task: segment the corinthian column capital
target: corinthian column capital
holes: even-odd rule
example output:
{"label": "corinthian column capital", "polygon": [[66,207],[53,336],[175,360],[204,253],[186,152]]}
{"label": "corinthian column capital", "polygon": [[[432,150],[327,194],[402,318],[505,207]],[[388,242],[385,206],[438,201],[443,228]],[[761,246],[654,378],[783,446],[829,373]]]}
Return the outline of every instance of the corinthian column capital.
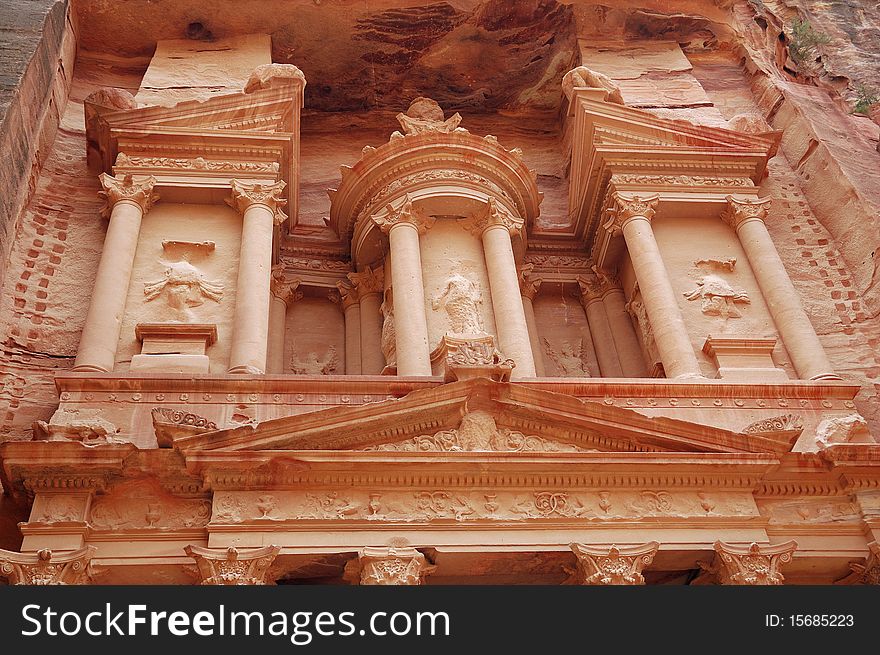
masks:
{"label": "corinthian column capital", "polygon": [[648,221],[652,220],[659,202],[659,196],[655,195],[645,198],[637,195],[625,196],[616,191],[612,196],[612,202],[609,211],[611,216],[604,228],[618,234],[628,222],[637,218],[643,218]]}
{"label": "corinthian column capital", "polygon": [[188,545],[184,549],[186,554],[195,560],[201,580],[200,585],[266,585],[266,573],[280,550],[279,546],[266,546],[242,552],[233,546],[225,549],[206,548]]}
{"label": "corinthian column capital", "polygon": [[427,215],[413,206],[412,198],[407,193],[397,207],[390,203],[379,213],[372,216],[373,222],[386,234],[397,225],[404,224],[409,224],[415,227],[420,234],[424,234],[434,223],[436,219]]}
{"label": "corinthian column capital", "polygon": [[494,197],[489,197],[484,207],[466,219],[462,219],[463,226],[469,231],[477,236],[481,236],[485,231],[493,227],[502,227],[512,234],[521,230],[524,224],[523,219],[513,215],[496,201]]}
{"label": "corinthian column capital", "polygon": [[362,271],[348,274],[348,277],[361,297],[370,293],[382,293],[384,290],[384,276],[382,268],[373,269],[368,266]]}
{"label": "corinthian column capital", "polygon": [[107,202],[101,211],[102,217],[108,217],[116,203],[124,200],[138,205],[143,213],[147,213],[155,202],[159,200],[159,196],[153,190],[157,178],[150,176],[136,181],[131,174],[116,177],[103,173],[98,177],[103,189],[97,193]]}
{"label": "corinthian column capital", "polygon": [[519,280],[521,295],[530,300],[534,299],[542,284],[543,280],[532,273],[535,264],[525,264],[519,268]]}
{"label": "corinthian column capital", "polygon": [[273,214],[275,224],[279,225],[288,218],[281,208],[287,204],[287,199],[281,198],[281,194],[287,183],[281,180],[272,184],[248,183],[233,179],[230,184],[232,189],[231,197],[225,202],[242,214],[253,205],[263,205]]}
{"label": "corinthian column capital", "polygon": [[272,295],[281,300],[288,305],[303,298],[303,293],[297,290],[302,281],[298,279],[287,280],[284,274],[283,266],[279,264],[272,267],[272,278],[270,282],[270,288]]}
{"label": "corinthian column capital", "polygon": [[728,205],[721,215],[722,220],[735,230],[737,229],[744,223],[751,220],[757,220],[763,222],[768,216],[771,205],[771,198],[759,198],[755,200],[747,199],[738,199],[729,194],[726,198]]}
{"label": "corinthian column capital", "polygon": [[89,564],[97,549],[93,546],[86,546],[77,550],[57,555],[47,548],[34,553],[17,553],[0,549],[0,575],[7,577],[12,585],[74,585],[87,584],[89,580]]}
{"label": "corinthian column capital", "polygon": [[747,546],[737,546],[718,541],[713,544],[717,555],[716,571],[720,583],[726,585],[781,585],[785,581],[781,571],[782,565],[791,561],[797,548],[797,542],[791,541],[776,545],[760,546],[754,542]]}
{"label": "corinthian column capital", "polygon": [[336,284],[337,289],[342,303],[343,311],[353,305],[359,304],[360,298],[359,288],[352,284],[348,284],[340,280]]}
{"label": "corinthian column capital", "polygon": [[646,566],[650,565],[659,548],[660,543],[653,541],[642,545],[618,548],[614,544],[609,548],[590,546],[575,543],[569,544],[578,561],[574,577],[575,584],[608,586],[619,585],[644,585],[645,581],[642,572]]}
{"label": "corinthian column capital", "polygon": [[428,564],[425,556],[414,548],[374,547],[366,547],[360,551],[358,559],[352,561],[346,566],[345,577],[351,582],[362,585],[380,585],[384,586],[403,585],[420,585],[424,583],[424,578],[437,568]]}

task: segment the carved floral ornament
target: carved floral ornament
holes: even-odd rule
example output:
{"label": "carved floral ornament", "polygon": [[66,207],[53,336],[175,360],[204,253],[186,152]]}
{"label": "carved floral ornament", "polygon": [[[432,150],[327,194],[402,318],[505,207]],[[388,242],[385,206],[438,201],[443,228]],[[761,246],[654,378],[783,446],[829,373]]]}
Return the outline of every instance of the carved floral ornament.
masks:
{"label": "carved floral ornament", "polygon": [[760,546],[754,542],[747,546],[738,546],[718,541],[714,544],[716,559],[712,566],[700,565],[709,573],[715,573],[719,583],[726,585],[780,585],[784,583],[782,566],[792,560],[798,544],[793,540],[781,544]]}
{"label": "carved floral ornament", "polygon": [[347,276],[360,297],[364,296],[371,293],[383,293],[384,289],[384,272],[382,268],[374,268],[367,266],[362,271],[351,273]]}
{"label": "carved floral ornament", "polygon": [[771,207],[771,198],[745,199],[738,199],[733,196],[729,195],[726,198],[728,205],[721,217],[724,222],[737,231],[741,225],[748,221],[752,220],[765,221],[768,215]]}
{"label": "carved floral ornament", "polygon": [[569,545],[577,558],[577,570],[567,570],[572,574],[574,583],[584,585],[616,586],[625,585],[645,585],[645,580],[642,574],[644,568],[651,564],[660,546],[659,542],[653,541],[642,545],[619,547],[613,545],[609,548],[573,543]]}
{"label": "carved floral ornament", "polygon": [[190,545],[185,547],[186,554],[194,559],[198,568],[201,585],[266,585],[266,575],[270,566],[282,548],[272,545],[245,551],[240,551],[234,547],[223,549],[204,548]]}
{"label": "carved floral ornament", "polygon": [[414,548],[406,547],[401,548],[391,547],[368,547],[361,550],[357,559],[349,561],[345,569],[345,579],[355,584],[388,586],[401,585],[422,585],[426,576],[436,571],[436,566],[430,565],[423,554]]}
{"label": "carved floral ornament", "polygon": [[387,204],[382,212],[372,216],[373,222],[386,234],[399,225],[404,224],[412,225],[420,234],[424,234],[434,223],[436,219],[425,214],[419,209],[414,207],[412,197],[406,193],[403,198],[396,206],[392,203]]}
{"label": "carved floral ornament", "polygon": [[488,229],[496,227],[502,227],[512,234],[518,233],[524,226],[523,219],[513,215],[491,195],[487,200],[485,206],[466,219],[461,219],[462,225],[473,234],[479,237]]}
{"label": "carved floral ornament", "polygon": [[147,213],[155,202],[159,200],[158,194],[154,193],[153,189],[157,181],[155,177],[149,177],[137,180],[130,174],[119,176],[113,176],[103,173],[98,177],[103,189],[97,194],[107,201],[100,214],[105,218],[109,216],[113,208],[118,202],[125,201],[135,204],[140,208],[142,213]]}
{"label": "carved floral ornament", "polygon": [[280,225],[288,218],[281,208],[287,204],[287,199],[281,198],[281,193],[287,184],[282,180],[271,184],[253,183],[248,183],[233,179],[230,183],[232,190],[231,197],[225,201],[243,215],[252,205],[263,205],[273,213],[275,225]]}
{"label": "carved floral ornament", "polygon": [[603,227],[614,235],[620,233],[625,225],[632,220],[637,219],[652,220],[659,202],[659,196],[655,195],[647,197],[637,195],[625,196],[616,191],[611,197],[611,206],[608,210],[610,217]]}
{"label": "carved floral ornament", "polygon": [[89,564],[97,549],[93,546],[87,546],[73,551],[56,555],[52,550],[42,549],[35,553],[18,553],[0,550],[0,576],[7,577],[12,585],[72,585],[87,584],[89,580]]}
{"label": "carved floral ornament", "polygon": [[301,300],[304,296],[303,292],[297,290],[301,283],[300,279],[294,279],[288,280],[285,275],[283,264],[276,264],[272,268],[270,284],[270,288],[272,295],[284,302],[288,306],[297,301]]}

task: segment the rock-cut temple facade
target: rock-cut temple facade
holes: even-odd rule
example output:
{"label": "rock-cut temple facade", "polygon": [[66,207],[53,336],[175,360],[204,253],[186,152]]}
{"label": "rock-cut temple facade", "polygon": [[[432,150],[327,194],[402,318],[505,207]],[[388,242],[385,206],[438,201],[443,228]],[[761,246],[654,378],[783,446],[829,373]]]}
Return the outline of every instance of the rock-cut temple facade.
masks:
{"label": "rock-cut temple facade", "polygon": [[[686,21],[667,16],[670,31],[595,25],[587,3],[509,3],[532,7],[526,17],[491,1],[387,9],[345,17],[330,3],[302,3],[305,25],[349,25],[327,43],[340,62],[307,37],[287,44],[283,13],[230,22],[222,9],[212,24],[136,20],[124,10],[73,2],[57,32],[59,63],[31,136],[35,169],[2,178],[21,197],[4,245],[2,386],[0,576],[11,584],[876,584],[880,578],[880,457],[876,402],[877,297],[858,250],[878,241],[866,208],[878,181],[852,174],[852,158],[878,163],[876,123],[803,98],[817,83],[765,61],[757,5],[738,3],[727,27],[749,23],[735,45],[685,40]],[[393,64],[394,30],[418,30],[407,11],[434,25],[431,45],[409,44],[407,65]],[[813,131],[819,109],[852,129],[850,148]],[[29,70],[18,88],[30,94],[40,80]]]}

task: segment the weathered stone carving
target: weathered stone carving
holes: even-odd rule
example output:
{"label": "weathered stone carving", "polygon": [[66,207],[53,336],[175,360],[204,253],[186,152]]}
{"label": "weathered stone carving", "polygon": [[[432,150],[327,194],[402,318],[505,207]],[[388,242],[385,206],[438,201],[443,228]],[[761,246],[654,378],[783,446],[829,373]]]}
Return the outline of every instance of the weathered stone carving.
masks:
{"label": "weathered stone carving", "polygon": [[154,203],[159,200],[159,195],[153,192],[156,180],[153,176],[136,182],[130,173],[120,177],[114,177],[103,172],[99,177],[102,186],[102,190],[98,192],[99,196],[105,199],[105,204],[100,214],[105,218],[110,215],[113,207],[117,202],[124,201],[134,203],[140,208],[142,213],[147,213]]}
{"label": "weathered stone carving", "polygon": [[336,373],[339,365],[339,359],[336,346],[331,344],[328,348],[323,358],[319,358],[317,352],[313,351],[309,352],[305,359],[300,359],[296,352],[291,356],[290,365],[292,372],[299,375],[332,375]]}
{"label": "weathered stone carving", "polygon": [[638,195],[628,196],[615,192],[611,197],[611,205],[609,209],[609,220],[602,226],[613,235],[619,234],[622,230],[624,225],[631,220],[638,217],[644,218],[650,221],[656,213],[656,209],[659,203],[659,196],[654,195],[646,198]]}
{"label": "weathered stone carving", "polygon": [[[456,113],[448,119],[444,119],[444,112],[437,102],[432,99],[424,97],[418,97],[413,100],[405,113],[398,113],[396,117],[405,135],[415,135],[429,133],[437,133],[446,134],[456,131],[467,132],[462,128],[458,127],[462,119],[459,113]],[[403,136],[396,132],[395,135]]]}
{"label": "weathered stone carving", "polygon": [[481,290],[474,282],[458,272],[461,268],[461,262],[452,261],[453,274],[448,278],[445,289],[432,300],[432,309],[437,310],[443,306],[448,317],[451,330],[450,334],[457,337],[481,335],[486,335],[479,309],[483,302]]}
{"label": "weathered stone carving", "polygon": [[30,521],[44,524],[71,522],[82,522],[88,500],[88,494],[74,494],[66,491],[53,493],[45,492],[38,494],[34,501]]}
{"label": "weathered stone carving", "polygon": [[86,546],[76,550],[56,555],[50,549],[43,549],[33,553],[17,553],[0,549],[0,576],[7,577],[11,585],[80,585],[89,583],[89,564],[97,549],[93,546]]}
{"label": "weathered stone carving", "polygon": [[116,160],[116,166],[124,168],[162,168],[180,170],[219,171],[220,172],[247,172],[251,173],[260,172],[277,174],[279,170],[279,164],[275,162],[211,160],[202,157],[188,158],[162,157],[130,156],[120,151]]}
{"label": "weathered stone carving", "polygon": [[431,435],[422,435],[402,441],[375,445],[364,448],[363,450],[380,451],[427,452],[522,452],[528,451],[541,452],[590,452],[576,445],[549,440],[536,435],[526,435],[520,432],[498,428],[492,415],[484,411],[478,410],[465,414],[458,429],[443,430]]}
{"label": "weathered stone carving", "polygon": [[750,199],[738,199],[732,196],[726,196],[728,206],[721,215],[721,219],[735,230],[744,222],[748,220],[757,220],[764,221],[768,216],[771,206],[771,202],[770,198],[762,198],[754,200]]}
{"label": "weathered stone carving", "polygon": [[570,547],[577,557],[577,567],[575,571],[567,570],[574,577],[570,583],[585,585],[618,586],[623,585],[644,585],[645,581],[642,571],[651,564],[660,546],[659,542],[653,541],[642,545],[623,547],[612,546],[608,548],[572,543]]}
{"label": "weathered stone carving", "polygon": [[194,559],[198,568],[201,585],[259,585],[274,584],[266,581],[267,572],[281,548],[274,545],[243,551],[231,546],[226,549],[205,548],[189,545],[184,548],[187,555]]}
{"label": "weathered stone carving", "polygon": [[790,562],[797,547],[797,543],[793,541],[775,545],[761,546],[753,542],[748,547],[738,546],[715,541],[716,561],[713,568],[703,568],[715,572],[720,583],[726,585],[781,585],[785,581],[781,569],[783,564]]}
{"label": "weathered stone carving", "polygon": [[186,321],[194,319],[191,308],[202,305],[204,297],[219,303],[224,293],[224,285],[217,281],[209,281],[199,269],[184,259],[176,262],[162,262],[166,267],[162,279],[144,284],[145,303],[157,298],[165,292],[167,304],[175,313],[178,319]]}
{"label": "weathered stone carving", "polygon": [[589,513],[588,508],[575,496],[565,492],[549,491],[536,491],[532,497],[518,496],[511,510],[512,513],[520,515],[526,518],[550,518],[555,516],[566,518],[576,518]]}
{"label": "weathered stone carving", "polygon": [[81,441],[84,445],[93,446],[110,443],[123,443],[123,441],[114,437],[119,431],[115,425],[101,415],[103,410],[86,408],[78,409],[59,408],[53,415],[48,423],[41,421],[34,422],[34,439],[39,440],[62,441]]}
{"label": "weathered stone carving", "polygon": [[553,362],[559,375],[565,377],[590,377],[583,337],[578,342],[577,351],[571,340],[562,340],[558,350],[554,348],[548,339],[544,336],[543,341],[546,353]]}
{"label": "weathered stone carving", "polygon": [[244,88],[244,93],[248,94],[262,89],[266,89],[291,80],[301,82],[303,88],[306,84],[306,80],[304,75],[299,68],[291,64],[269,63],[257,66],[251,74]]}
{"label": "weathered stone carving", "polygon": [[694,261],[694,265],[700,267],[706,267],[712,269],[723,270],[731,273],[734,269],[737,261],[734,257],[720,259],[714,258],[699,259]]}
{"label": "weathered stone carving", "polygon": [[520,291],[522,296],[530,300],[534,300],[543,282],[542,278],[538,277],[533,273],[535,265],[534,263],[528,263],[519,267],[519,273]]}
{"label": "weathered stone carving", "polygon": [[97,496],[92,502],[87,522],[95,529],[104,530],[119,530],[152,528],[175,529],[207,526],[211,516],[211,502],[202,498],[182,498],[171,495],[159,488],[157,483],[151,483],[147,481],[136,481],[115,487],[109,494]]}
{"label": "weathered stone carving", "polygon": [[506,357],[496,348],[494,338],[490,335],[480,337],[458,338],[445,334],[436,349],[431,353],[431,361],[442,360],[445,380],[449,381],[469,379],[476,377],[486,377],[498,381],[505,381],[509,379],[510,373],[515,366],[515,362]]}
{"label": "weathered stone carving", "polygon": [[512,233],[517,232],[523,228],[525,222],[520,218],[513,215],[494,198],[490,196],[483,207],[468,218],[459,220],[463,227],[473,234],[479,237],[489,228],[500,226]]}
{"label": "weathered stone carving", "polygon": [[869,553],[864,563],[856,562],[851,562],[849,565],[851,573],[843,579],[836,582],[835,584],[851,584],[880,585],[880,543],[873,541],[868,544]]}
{"label": "weathered stone carving", "polygon": [[573,96],[573,92],[575,88],[597,88],[605,90],[605,101],[623,105],[624,101],[618,85],[610,78],[606,75],[597,71],[593,71],[584,66],[578,66],[565,74],[562,81],[563,92],[570,101]]}
{"label": "weathered stone carving", "polygon": [[400,224],[409,224],[415,227],[420,234],[424,234],[434,223],[436,219],[426,214],[419,209],[414,207],[412,198],[407,193],[396,208],[393,203],[387,204],[382,212],[372,216],[372,220],[384,233],[388,233],[391,229]]}
{"label": "weathered stone carving", "polygon": [[640,184],[654,186],[660,185],[673,186],[723,186],[751,187],[755,185],[749,177],[712,176],[678,175],[635,174],[614,173],[611,179],[612,184]]}
{"label": "weathered stone carving", "polygon": [[271,184],[253,183],[248,183],[233,179],[230,183],[231,187],[231,197],[225,200],[228,204],[242,214],[252,205],[257,204],[266,206],[273,214],[275,225],[280,225],[288,218],[282,209],[288,201],[280,196],[287,184],[282,180]]}
{"label": "weathered stone carving", "polygon": [[352,283],[358,290],[361,296],[371,293],[381,293],[384,289],[384,272],[381,267],[374,269],[368,266],[361,271],[350,273],[347,276]]}
{"label": "weathered stone carving", "polygon": [[692,301],[701,298],[701,312],[709,316],[719,316],[723,318],[738,318],[743,315],[736,304],[750,304],[751,302],[746,291],[734,289],[726,280],[716,275],[710,274],[700,277],[696,282],[696,286],[693,290],[683,293],[684,297]]}
{"label": "weathered stone carving", "polygon": [[832,417],[824,418],[816,428],[816,444],[822,449],[834,444],[851,443],[874,443],[868,429],[866,420],[858,414],[852,414],[844,417]]}
{"label": "weathered stone carving", "polygon": [[151,410],[152,421],[159,447],[171,447],[175,437],[202,433],[218,429],[216,423],[196,414],[175,409],[162,407],[156,407]]}
{"label": "weathered stone carving", "polygon": [[376,547],[368,547],[361,550],[357,559],[350,560],[345,567],[344,579],[354,584],[367,585],[423,585],[425,577],[435,571],[436,567],[428,564],[425,556],[414,548]]}
{"label": "weathered stone carving", "polygon": [[396,369],[396,336],[394,316],[393,297],[392,289],[389,289],[385,292],[383,301],[380,307],[380,312],[383,317],[383,321],[381,333],[381,348],[386,364],[386,371],[390,372]]}
{"label": "weathered stone carving", "polygon": [[778,435],[802,432],[804,428],[802,420],[800,416],[791,414],[782,415],[756,421],[748,425],[742,430],[744,434]]}

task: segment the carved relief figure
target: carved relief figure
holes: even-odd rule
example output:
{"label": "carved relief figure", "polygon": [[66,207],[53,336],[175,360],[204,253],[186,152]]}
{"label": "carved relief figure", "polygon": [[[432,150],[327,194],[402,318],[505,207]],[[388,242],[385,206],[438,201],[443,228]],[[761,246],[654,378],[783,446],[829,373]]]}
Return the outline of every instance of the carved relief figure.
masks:
{"label": "carved relief figure", "polygon": [[184,260],[170,263],[162,261],[166,266],[163,278],[157,281],[145,283],[144,288],[145,301],[149,302],[159,297],[164,291],[166,296],[168,305],[175,312],[177,320],[190,320],[194,317],[189,309],[203,304],[203,297],[218,302],[222,297],[224,289],[223,285],[216,281],[208,281],[202,272],[188,261]]}
{"label": "carved relief figure", "polygon": [[386,363],[386,367],[396,367],[396,336],[394,323],[393,302],[391,289],[385,291],[385,296],[383,302],[380,307],[380,311],[384,317],[381,335],[381,347]]}
{"label": "carved relief figure", "polygon": [[[449,278],[443,291],[432,300],[432,309],[437,310],[443,305],[448,316],[452,335],[479,335],[486,334],[480,314],[479,307],[482,303],[482,295],[479,288],[474,282],[458,272],[454,272]],[[462,268],[461,262],[453,262],[453,270]]]}
{"label": "carved relief figure", "polygon": [[563,340],[558,351],[554,348],[546,337],[543,339],[545,350],[550,358],[554,363],[559,374],[565,377],[590,377],[583,338],[579,340],[578,346],[576,351],[571,341]]}
{"label": "carved relief figure", "polygon": [[304,359],[299,359],[295,352],[292,356],[290,362],[291,369],[293,373],[300,375],[312,374],[331,375],[336,372],[339,364],[339,360],[337,350],[335,345],[330,345],[324,357],[320,359],[315,351],[310,351]]}
{"label": "carved relief figure", "polygon": [[709,274],[699,278],[694,289],[683,294],[688,300],[701,299],[701,311],[705,314],[711,316],[720,316],[724,318],[738,318],[743,315],[736,306],[737,303],[744,304],[750,304],[750,299],[745,291],[735,289],[724,279],[716,275]]}

